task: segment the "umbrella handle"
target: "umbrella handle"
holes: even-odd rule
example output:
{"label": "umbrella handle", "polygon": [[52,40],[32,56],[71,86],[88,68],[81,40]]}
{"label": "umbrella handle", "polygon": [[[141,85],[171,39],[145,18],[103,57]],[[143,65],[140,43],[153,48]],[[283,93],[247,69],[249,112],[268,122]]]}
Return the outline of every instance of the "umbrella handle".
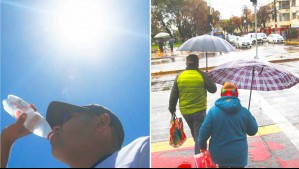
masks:
{"label": "umbrella handle", "polygon": [[250,91],[250,96],[249,100],[248,111],[250,109],[251,97],[252,93],[253,83],[254,76],[255,66],[253,66],[252,69],[252,77]]}
{"label": "umbrella handle", "polygon": [[207,57],[208,53],[206,51],[206,73],[208,73],[208,61]]}

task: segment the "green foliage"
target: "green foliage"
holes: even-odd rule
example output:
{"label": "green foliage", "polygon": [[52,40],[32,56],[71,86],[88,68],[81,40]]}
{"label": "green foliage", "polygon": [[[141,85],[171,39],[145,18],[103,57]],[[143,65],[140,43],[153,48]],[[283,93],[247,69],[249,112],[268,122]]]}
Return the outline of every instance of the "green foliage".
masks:
{"label": "green foliage", "polygon": [[[208,19],[209,9],[205,0],[151,0],[151,10],[152,18],[151,22],[152,28],[152,37],[158,33],[163,31],[169,33],[173,37],[179,40],[186,40],[195,36],[198,36],[209,32],[208,22],[207,21]],[[220,19],[220,13],[212,8],[212,14],[213,22],[214,26],[217,25]]]}

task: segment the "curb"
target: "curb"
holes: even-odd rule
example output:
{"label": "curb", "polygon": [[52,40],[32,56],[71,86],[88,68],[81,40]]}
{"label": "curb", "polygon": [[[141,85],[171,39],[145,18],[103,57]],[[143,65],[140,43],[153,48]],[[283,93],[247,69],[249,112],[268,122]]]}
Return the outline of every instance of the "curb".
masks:
{"label": "curb", "polygon": [[299,42],[287,41],[285,41],[284,44],[289,45],[299,45]]}
{"label": "curb", "polygon": [[[186,69],[180,69],[176,70],[163,71],[157,72],[152,72],[151,75],[152,77],[157,76],[166,75],[173,74],[177,74],[185,70]],[[268,61],[271,63],[279,63],[288,62],[299,61],[299,58],[293,58],[291,59],[284,59],[274,60]],[[211,70],[215,68],[216,67],[218,66],[211,66],[207,68],[209,69],[207,70]],[[200,70],[205,71],[206,69],[206,67],[203,67],[199,68]]]}

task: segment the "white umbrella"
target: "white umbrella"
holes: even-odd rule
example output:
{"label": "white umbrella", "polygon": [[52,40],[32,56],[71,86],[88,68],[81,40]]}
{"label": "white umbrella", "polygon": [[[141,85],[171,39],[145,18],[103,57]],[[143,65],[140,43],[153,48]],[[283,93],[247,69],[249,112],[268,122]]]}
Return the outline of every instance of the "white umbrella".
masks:
{"label": "white umbrella", "polygon": [[171,36],[169,34],[164,32],[162,32],[158,33],[158,34],[153,37],[155,38],[163,38]]}
{"label": "white umbrella", "polygon": [[298,29],[299,27],[299,25],[295,26],[294,26],[291,28]]}
{"label": "white umbrella", "polygon": [[235,51],[235,49],[230,43],[225,40],[221,38],[209,35],[201,35],[203,36],[198,36],[190,39],[183,43],[178,49],[178,51],[182,51],[201,52],[206,52],[206,72],[207,70],[208,63],[207,60],[207,52],[226,52]]}

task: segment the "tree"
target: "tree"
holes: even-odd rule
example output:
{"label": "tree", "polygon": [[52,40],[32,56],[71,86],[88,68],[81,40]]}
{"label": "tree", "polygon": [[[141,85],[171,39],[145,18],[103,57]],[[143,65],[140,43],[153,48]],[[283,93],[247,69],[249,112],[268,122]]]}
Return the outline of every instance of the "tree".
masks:
{"label": "tree", "polygon": [[230,34],[233,34],[234,32],[237,28],[238,27],[234,24],[233,23],[232,18],[229,19],[221,20],[219,24],[219,25],[222,29]]}
{"label": "tree", "polygon": [[[173,37],[172,30],[172,26],[174,21],[172,17],[171,18],[173,8],[175,8],[176,7],[171,4],[176,4],[172,2],[176,2],[180,0],[154,0],[150,2],[152,2],[151,9],[151,27],[153,31],[152,32],[152,37],[156,34],[162,31],[165,31],[170,34],[171,37]],[[158,32],[153,32],[156,31]]]}
{"label": "tree", "polygon": [[[181,38],[184,40],[186,40],[195,36],[201,35],[209,32],[208,18],[209,10],[206,0],[152,0],[152,5],[151,9],[152,19],[151,23],[152,25],[152,37],[160,31],[164,31],[169,33],[173,38],[173,33],[177,29]],[[212,15],[213,25],[218,25],[220,18],[220,13],[212,8]]]}
{"label": "tree", "polygon": [[258,26],[259,24],[262,28],[266,29],[266,23],[270,21],[271,21],[272,16],[274,12],[272,9],[273,8],[269,5],[264,5],[266,6],[262,6],[257,12],[257,16]]}
{"label": "tree", "polygon": [[232,18],[231,16],[232,25],[233,23],[236,27],[236,28],[240,30],[240,31],[242,35],[244,31],[243,30],[243,23],[240,17],[234,16]]}
{"label": "tree", "polygon": [[254,19],[253,19],[254,17],[251,10],[246,6],[244,6],[242,10],[242,16],[240,18],[242,23],[243,23],[240,27],[240,31],[241,29],[244,30],[240,32],[248,33],[248,27],[249,25],[253,25],[254,23]]}

